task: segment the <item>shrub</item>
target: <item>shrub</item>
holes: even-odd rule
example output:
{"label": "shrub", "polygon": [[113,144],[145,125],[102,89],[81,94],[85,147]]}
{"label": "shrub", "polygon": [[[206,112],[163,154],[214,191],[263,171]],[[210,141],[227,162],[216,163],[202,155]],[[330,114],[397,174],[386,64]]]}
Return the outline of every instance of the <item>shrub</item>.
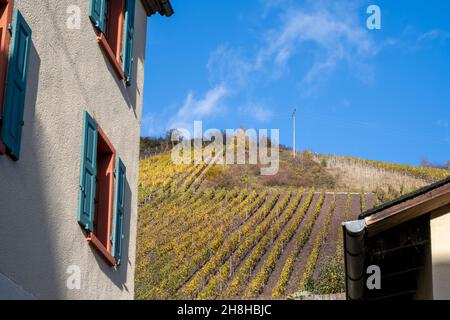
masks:
{"label": "shrub", "polygon": [[333,257],[327,259],[321,266],[319,270],[319,274],[313,290],[315,294],[319,294],[321,295],[341,293],[345,291],[345,278],[343,262],[341,258],[337,257]]}

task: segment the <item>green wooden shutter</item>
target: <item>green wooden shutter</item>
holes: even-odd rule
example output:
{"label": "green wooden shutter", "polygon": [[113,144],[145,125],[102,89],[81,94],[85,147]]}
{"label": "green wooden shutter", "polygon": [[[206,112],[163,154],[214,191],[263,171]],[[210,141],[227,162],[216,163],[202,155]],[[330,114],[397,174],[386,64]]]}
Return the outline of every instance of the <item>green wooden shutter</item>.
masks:
{"label": "green wooden shutter", "polygon": [[17,8],[14,13],[12,28],[12,33],[11,44],[6,84],[4,110],[2,117],[2,139],[11,156],[14,160],[18,160],[20,155],[20,151],[23,122],[24,107],[25,103],[27,80],[29,54],[31,42],[31,37],[32,31]]}
{"label": "green wooden shutter", "polygon": [[133,52],[134,34],[135,9],[135,4],[136,6],[135,0],[126,0],[125,13],[124,38],[122,58],[123,56],[123,68],[127,85],[129,85],[131,80],[132,74],[132,68],[134,56]]}
{"label": "green wooden shutter", "polygon": [[105,16],[106,4],[106,0],[89,0],[91,1],[90,6],[90,17],[93,22],[95,26],[99,31],[104,33],[105,31]]}
{"label": "green wooden shutter", "polygon": [[124,225],[125,203],[125,196],[126,174],[126,168],[121,159],[118,158],[116,170],[115,202],[114,211],[114,228],[112,236],[112,251],[114,256],[116,260],[116,264],[120,265],[122,254],[122,244],[124,236]]}
{"label": "green wooden shutter", "polygon": [[98,128],[96,123],[86,111],[84,117],[81,168],[80,184],[79,203],[78,220],[79,224],[89,231],[93,231],[95,208],[96,177],[97,171],[97,152],[98,132]]}

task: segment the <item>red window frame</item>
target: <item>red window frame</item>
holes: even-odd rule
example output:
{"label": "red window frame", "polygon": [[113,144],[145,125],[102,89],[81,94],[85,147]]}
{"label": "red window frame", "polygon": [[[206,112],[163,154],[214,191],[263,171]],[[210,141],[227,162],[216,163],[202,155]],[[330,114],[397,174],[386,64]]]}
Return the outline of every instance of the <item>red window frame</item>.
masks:
{"label": "red window frame", "polygon": [[[0,99],[0,114],[3,114],[4,96],[8,64],[9,56],[9,50],[11,38],[11,34],[8,29],[8,24],[12,23],[13,10],[14,4],[14,0],[0,0],[0,92],[1,90]],[[5,154],[5,147],[1,140],[0,136],[0,154]]]}
{"label": "red window frame", "polygon": [[107,137],[103,130],[99,126],[98,131],[97,158],[97,177],[96,186],[95,207],[94,230],[88,234],[87,239],[90,244],[95,248],[110,265],[114,266],[116,262],[112,252],[112,245],[111,238],[113,225],[114,207],[114,197],[115,179],[114,175],[116,156],[116,151],[112,144]]}
{"label": "red window frame", "polygon": [[105,33],[101,32],[97,38],[98,42],[104,51],[118,76],[120,80],[125,80],[125,75],[122,66],[122,57],[121,57],[123,42],[123,36],[125,4],[125,0],[106,0],[105,31]]}

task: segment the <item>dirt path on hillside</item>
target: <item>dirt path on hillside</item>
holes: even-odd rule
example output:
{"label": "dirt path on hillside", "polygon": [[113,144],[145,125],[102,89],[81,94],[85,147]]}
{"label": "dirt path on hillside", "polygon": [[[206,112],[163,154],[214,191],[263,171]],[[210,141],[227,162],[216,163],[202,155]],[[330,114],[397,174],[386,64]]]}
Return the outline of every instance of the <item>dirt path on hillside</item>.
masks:
{"label": "dirt path on hillside", "polygon": [[[271,244],[269,248],[264,254],[261,258],[260,260],[255,267],[251,278],[250,281],[252,281],[253,277],[262,270],[262,266],[270,253],[274,243],[276,242],[283,233],[289,224],[292,220],[292,218],[296,215],[292,215],[291,219],[282,227],[280,231],[276,236],[274,240]],[[300,205],[304,200],[305,196],[302,196],[302,199]],[[289,204],[293,202],[293,197],[291,197],[290,202]],[[271,228],[267,231],[270,232]]]}
{"label": "dirt path on hillside", "polygon": [[[298,287],[304,271],[305,269],[306,263],[313,248],[314,247],[314,243],[317,233],[321,230],[326,213],[330,205],[332,198],[332,194],[327,194],[325,198],[324,204],[323,204],[318,217],[314,224],[312,231],[306,243],[303,247],[301,251],[294,264],[294,269],[291,276],[290,280],[287,286],[286,294],[291,294],[298,291]],[[314,209],[315,205],[310,207],[311,213]],[[320,193],[315,196],[320,198]]]}
{"label": "dirt path on hillside", "polygon": [[[337,194],[336,204],[330,226],[330,229],[326,237],[325,242],[322,246],[317,265],[314,272],[314,279],[317,280],[320,270],[327,261],[336,254],[337,241],[339,236],[339,232],[342,232],[341,225],[344,219],[347,198],[347,194]],[[360,196],[351,194],[350,211],[350,217],[356,219],[360,213]],[[374,193],[369,193],[365,195],[365,210],[371,210],[374,206]]]}
{"label": "dirt path on hillside", "polygon": [[361,202],[360,195],[358,194],[351,194],[350,206],[350,210],[349,221],[356,220],[357,220],[359,215],[361,212]]}
{"label": "dirt path on hillside", "polygon": [[[245,261],[245,260],[248,255],[253,250],[253,246],[250,251],[242,258],[238,265],[236,265],[233,272],[233,276],[239,270],[241,266],[243,261]],[[266,216],[262,221],[260,221],[258,225],[263,222],[276,206],[281,199],[286,195],[286,194],[285,190],[283,193],[282,191],[277,201],[272,209]],[[235,249],[237,249],[241,243],[243,243],[245,239],[241,239],[241,242],[237,245]],[[269,199],[266,199],[265,203],[260,207],[263,207],[267,203]],[[257,225],[256,224],[253,228],[254,231],[257,227]],[[292,200],[292,196],[290,200],[291,202]],[[277,219],[278,220],[279,216]]]}
{"label": "dirt path on hillside", "polygon": [[[222,243],[226,244],[231,236],[236,231],[241,227],[249,220],[262,208],[270,201],[275,194],[273,191],[269,191],[266,197],[260,206],[259,206],[249,214],[248,218],[243,220],[236,221],[236,222],[232,227],[226,234],[226,240]],[[259,194],[251,203],[246,206],[250,206],[254,204],[257,200],[259,196]],[[285,193],[281,192],[279,198],[278,196],[277,203]],[[236,206],[240,205],[240,203],[236,203]],[[257,226],[253,226],[254,229]],[[243,239],[241,239],[242,243]]]}
{"label": "dirt path on hillside", "polygon": [[[272,291],[276,284],[284,266],[288,258],[295,246],[298,238],[305,225],[307,221],[311,215],[312,209],[316,204],[318,199],[318,194],[315,194],[305,215],[296,232],[292,238],[286,246],[279,260],[278,261],[275,269],[270,276],[262,294],[260,295],[259,299],[271,299]],[[309,194],[309,193],[305,193],[303,197],[299,207],[297,208],[296,215],[300,214],[300,210]]]}
{"label": "dirt path on hillside", "polygon": [[[222,244],[211,256],[213,256],[225,246],[229,241],[234,232],[235,232],[243,225],[259,210],[268,203],[269,199],[271,199],[274,195],[273,191],[269,191],[262,204],[254,210],[249,214],[248,219],[244,220],[240,220],[235,223],[225,234],[225,239]],[[189,278],[176,290],[180,291],[195,275],[198,272],[207,264],[210,259],[209,258],[201,262],[197,269],[194,273],[190,274]],[[248,205],[250,206],[257,201],[259,195]],[[280,198],[284,193],[283,191],[280,195]],[[241,203],[237,203],[236,206],[240,204]],[[241,238],[241,243],[243,240]]]}
{"label": "dirt path on hillside", "polygon": [[[258,299],[271,299],[272,291],[276,284],[283,268],[296,243],[296,239],[298,238],[303,227],[308,217],[309,209],[305,215],[296,232],[284,249],[279,259],[276,264],[275,268],[271,274],[262,293]],[[300,215],[300,211],[308,196],[309,192],[306,192],[303,196],[299,205],[296,211],[295,216]],[[317,201],[317,197],[313,197],[310,206],[314,205]]]}
{"label": "dirt path on hillside", "polygon": [[[257,265],[254,272],[251,277],[250,281],[252,281],[253,277],[261,271],[264,263],[268,257],[273,247],[273,245],[280,237],[285,232],[286,228],[290,225],[293,220],[300,212],[300,210],[308,196],[309,192],[305,191],[299,203],[295,212],[287,223],[283,227],[279,233],[269,249],[265,253]],[[280,267],[280,260],[278,260],[276,264],[275,269],[271,274],[265,287],[264,286],[265,291],[269,285],[270,287],[270,282],[272,277],[277,271],[279,269],[278,273],[280,273],[283,266]],[[281,258],[286,251],[287,245],[280,258]],[[275,281],[279,278],[277,277],[272,281]],[[271,294],[271,288],[269,293],[269,297]],[[291,199],[291,203],[292,201],[294,199]],[[273,282],[273,287],[275,284]],[[283,264],[284,266],[284,261]]]}
{"label": "dirt path on hillside", "polygon": [[375,207],[375,198],[374,200],[375,194],[373,193],[368,193],[365,198],[366,206],[365,211],[370,210]]}
{"label": "dirt path on hillside", "polygon": [[[250,248],[250,249],[241,259],[235,266],[233,269],[232,275],[231,276],[228,280],[224,287],[225,289],[230,287],[232,281],[237,272],[242,268],[243,263],[248,256],[253,250],[255,246],[254,246]],[[258,225],[263,222],[272,211],[282,198],[286,195],[286,191],[282,191],[284,192],[281,192],[279,197],[277,201],[274,205],[271,211],[267,214],[263,220],[258,223]],[[246,239],[242,238],[238,245],[233,249],[237,250],[239,247],[245,240]],[[221,298],[234,299],[236,298],[231,297],[223,297],[223,293],[221,293],[220,296]],[[264,203],[260,208],[265,206],[264,205],[268,202],[269,197],[267,197],[265,202]],[[257,226],[256,224],[253,228],[253,230],[255,230]],[[292,195],[290,200],[291,202],[292,200]],[[252,275],[255,272],[253,271]],[[278,215],[277,220],[279,217]],[[233,253],[234,255],[234,250]]]}
{"label": "dirt path on hillside", "polygon": [[321,248],[316,266],[314,272],[314,280],[317,280],[320,270],[328,260],[336,255],[337,244],[339,233],[342,232],[341,225],[344,219],[345,210],[346,204],[347,194],[341,193],[337,193],[335,207],[330,223],[330,228],[325,238],[325,240]]}

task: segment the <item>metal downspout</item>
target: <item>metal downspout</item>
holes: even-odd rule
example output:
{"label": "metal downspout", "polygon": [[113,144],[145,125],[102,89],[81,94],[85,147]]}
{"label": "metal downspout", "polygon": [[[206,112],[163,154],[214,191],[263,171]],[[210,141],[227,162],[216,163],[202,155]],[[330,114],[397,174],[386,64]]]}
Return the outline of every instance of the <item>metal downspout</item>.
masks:
{"label": "metal downspout", "polygon": [[344,255],[345,267],[345,272],[346,296],[347,300],[364,300],[365,276],[364,278],[365,253],[366,225],[365,220],[358,220],[356,221],[346,222],[342,224],[343,230]]}

